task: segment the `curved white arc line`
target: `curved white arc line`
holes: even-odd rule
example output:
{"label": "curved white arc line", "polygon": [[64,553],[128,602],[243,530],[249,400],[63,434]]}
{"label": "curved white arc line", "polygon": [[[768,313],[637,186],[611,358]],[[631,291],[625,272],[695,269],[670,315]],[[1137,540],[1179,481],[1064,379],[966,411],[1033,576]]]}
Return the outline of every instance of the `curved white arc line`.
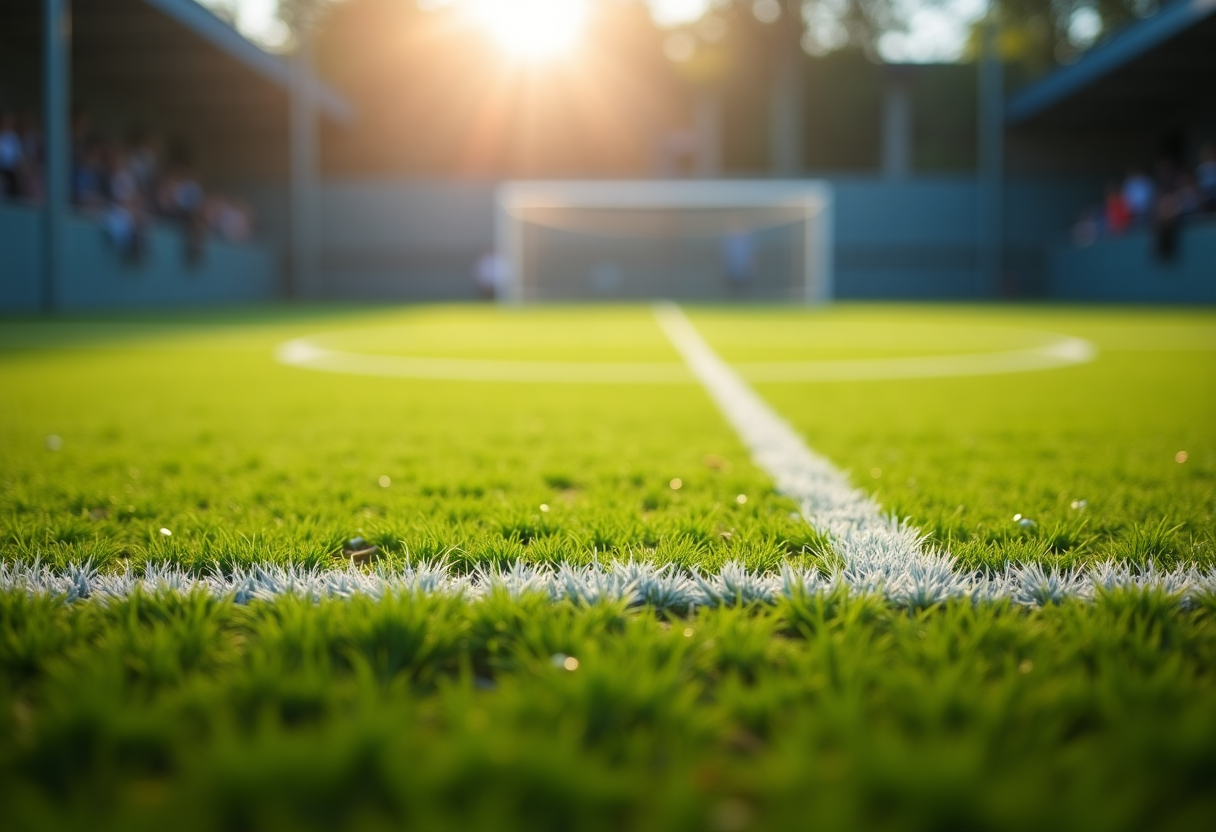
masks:
{"label": "curved white arc line", "polygon": [[693,383],[693,379],[683,365],[674,363],[544,362],[438,358],[351,353],[317,346],[306,337],[282,343],[274,353],[280,363],[317,371],[370,376],[489,382],[653,384]]}
{"label": "curved white arc line", "polygon": [[1044,346],[1029,349],[973,354],[865,359],[853,359],[795,362],[757,362],[737,363],[732,365],[750,381],[764,382],[854,381],[991,375],[1052,369],[1092,361],[1097,355],[1097,349],[1092,343],[1080,338],[1061,336],[1061,340]]}
{"label": "curved white arc line", "polygon": [[[314,344],[314,335],[285,342],[276,349],[275,356],[279,363],[324,372],[385,377],[467,381],[654,384],[691,383],[693,379],[683,365],[655,362],[559,362],[462,359],[365,354],[336,350]],[[1057,336],[1059,341],[1029,349],[973,354],[795,362],[743,362],[734,365],[741,375],[754,382],[813,382],[960,377],[1038,371],[1093,361],[1098,349],[1090,342],[1077,337]]]}

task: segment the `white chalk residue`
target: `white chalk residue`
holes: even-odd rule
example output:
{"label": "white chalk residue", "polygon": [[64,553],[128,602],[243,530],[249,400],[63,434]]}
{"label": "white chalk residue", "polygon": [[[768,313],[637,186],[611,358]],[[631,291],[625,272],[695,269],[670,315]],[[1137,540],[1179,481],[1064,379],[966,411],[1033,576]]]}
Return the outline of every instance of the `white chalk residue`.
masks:
{"label": "white chalk residue", "polygon": [[[922,607],[953,599],[981,602],[1001,599],[1036,607],[1073,598],[1089,600],[1101,592],[1123,589],[1157,591],[1172,595],[1182,607],[1216,593],[1216,568],[1181,567],[1167,571],[1106,562],[1074,570],[1046,569],[1038,563],[1011,564],[1001,571],[960,571],[948,554],[926,546],[920,531],[890,515],[823,457],[817,454],[712,350],[678,307],[668,304],[655,308],[658,323],[744,443],[756,464],[773,478],[779,491],[797,501],[807,522],[829,536],[843,564],[830,573],[786,564],[777,572],[754,572],[733,561],[714,574],[638,561],[549,566],[518,562],[508,568],[486,567],[462,573],[443,561],[421,562],[395,568],[385,566],[326,568],[265,564],[197,574],[172,565],[146,565],[142,571],[102,572],[89,563],[55,569],[41,563],[0,563],[0,591],[56,596],[66,601],[122,599],[134,593],[201,592],[243,603],[289,595],[315,600],[360,596],[376,598],[395,593],[443,593],[474,601],[500,591],[515,596],[530,594],[586,605],[606,600],[673,610],[777,601],[781,598],[829,592],[875,594],[901,606]],[[301,340],[283,345],[278,356],[287,363],[336,372],[375,372],[371,366],[348,364],[368,357],[326,353]],[[1056,350],[1068,362],[1088,360],[1094,355],[1087,343],[1076,339],[1037,352]],[[421,375],[475,378],[488,368],[478,367],[467,376],[444,376],[451,368],[434,364]],[[383,375],[412,375],[420,368],[385,364]],[[1026,363],[1040,361],[1027,350]]]}
{"label": "white chalk residue", "polygon": [[877,595],[899,605],[922,607],[953,599],[975,602],[1003,599],[1030,606],[1041,606],[1070,598],[1093,599],[1098,592],[1122,589],[1156,590],[1171,594],[1182,608],[1216,592],[1216,570],[1179,569],[1163,573],[1151,568],[1137,572],[1111,561],[1078,571],[1045,570],[1037,564],[1013,566],[1000,573],[958,574],[912,568],[866,576],[848,569],[829,574],[785,564],[778,572],[751,572],[738,563],[728,563],[716,575],[638,561],[556,567],[518,562],[508,568],[484,567],[466,574],[441,561],[416,563],[398,568],[349,566],[324,568],[269,564],[196,573],[171,565],[147,565],[140,571],[104,572],[87,563],[56,569],[41,563],[0,563],[0,591],[52,596],[66,601],[120,601],[137,592],[148,594],[199,592],[241,604],[290,596],[313,600],[367,597],[374,599],[401,593],[447,594],[475,602],[500,591],[514,597],[531,594],[586,606],[604,600],[671,611],[772,602],[782,598],[837,592]]}

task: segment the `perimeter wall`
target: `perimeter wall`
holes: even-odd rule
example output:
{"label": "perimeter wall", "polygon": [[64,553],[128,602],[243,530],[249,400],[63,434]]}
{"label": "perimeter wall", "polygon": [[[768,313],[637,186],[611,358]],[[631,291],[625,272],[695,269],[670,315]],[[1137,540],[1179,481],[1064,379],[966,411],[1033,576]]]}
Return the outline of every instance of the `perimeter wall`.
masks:
{"label": "perimeter wall", "polygon": [[[79,215],[68,218],[65,249],[69,254],[60,282],[54,286],[53,305],[56,310],[69,310],[232,303],[272,300],[277,296],[278,273],[272,249],[259,243],[234,244],[208,240],[200,258],[193,262],[186,258],[184,235],[174,227],[153,227],[148,233],[145,251],[139,262],[129,262],[118,254],[95,220]],[[43,307],[43,256],[42,213],[34,207],[0,202],[0,312],[34,312]]]}
{"label": "perimeter wall", "polygon": [[[952,175],[893,178],[861,175],[820,177],[831,184],[834,192],[835,266],[836,297],[844,299],[970,299],[1043,296],[1047,291],[1047,250],[1067,239],[1069,227],[1081,208],[1101,193],[1100,184],[1086,180],[1021,181],[1010,185],[1006,193],[1007,277],[1002,286],[981,285],[976,279],[977,189],[973,176]],[[402,300],[475,298],[474,264],[494,246],[494,183],[351,179],[328,179],[323,188],[321,248],[326,297],[336,298]]]}
{"label": "perimeter wall", "polygon": [[[840,299],[957,300],[1021,298],[1170,303],[1216,302],[1216,224],[1199,222],[1183,230],[1177,258],[1168,264],[1153,260],[1151,236],[1141,232],[1079,249],[1071,245],[1070,230],[1082,207],[1094,203],[1102,183],[1083,180],[1021,180],[1008,184],[1005,201],[1005,277],[999,285],[981,285],[976,276],[977,186],[970,176],[911,176],[904,178],[825,176],[834,193],[835,296]],[[322,187],[320,250],[323,298],[391,302],[475,299],[474,264],[494,246],[494,182],[330,179]],[[93,220],[77,215],[69,221],[70,259],[65,280],[55,290],[55,308],[70,309],[239,302],[283,298],[287,202],[280,188],[246,190],[256,207],[263,236],[254,244],[233,245],[212,241],[198,265],[186,262],[181,234],[173,227],[153,228],[145,258],[137,265],[122,261]],[[35,311],[42,301],[42,218],[34,207],[0,203],[0,311]]]}

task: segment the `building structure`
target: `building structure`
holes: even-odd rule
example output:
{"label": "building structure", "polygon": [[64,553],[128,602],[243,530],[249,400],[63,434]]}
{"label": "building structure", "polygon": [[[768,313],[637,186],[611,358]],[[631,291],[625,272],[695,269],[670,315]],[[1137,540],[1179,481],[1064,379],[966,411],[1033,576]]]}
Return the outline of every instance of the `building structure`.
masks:
{"label": "building structure", "polygon": [[[1058,69],[1013,95],[1005,108],[1009,177],[1020,178],[1090,173],[1115,187],[1132,168],[1155,180],[1159,191],[1194,170],[1202,147],[1216,145],[1216,0],[1174,0],[1152,15],[1125,27],[1086,52],[1077,62]],[[1105,233],[1099,216],[1093,223],[1097,230],[1081,228],[1079,239],[1050,241],[1041,252],[1045,295],[1055,298],[1148,302],[1216,302],[1216,212],[1181,217],[1175,230],[1151,219],[1121,234]],[[1103,197],[1098,184],[1088,204],[1099,205]],[[1176,234],[1168,249],[1162,246],[1161,234]]]}
{"label": "building structure", "polygon": [[[341,5],[315,49],[321,72],[339,82],[359,108],[313,79],[308,50],[296,61],[265,53],[192,0],[77,0],[71,27],[47,24],[69,8],[68,0],[7,0],[0,8],[0,106],[45,111],[63,194],[71,106],[79,106],[113,133],[139,122],[166,137],[189,137],[208,181],[244,196],[255,206],[263,232],[252,246],[214,243],[197,266],[183,261],[177,230],[154,227],[145,262],[132,266],[107,249],[95,223],[68,209],[66,196],[42,205],[0,203],[0,310],[307,297],[400,300],[475,298],[474,265],[494,247],[494,191],[501,181],[524,173],[531,178],[617,178],[646,176],[648,124],[680,116],[668,67],[650,72],[638,21],[621,20],[617,34],[598,46],[601,71],[617,46],[629,45],[631,75],[578,111],[575,79],[552,101],[524,74],[507,82],[486,65],[455,93],[464,58],[410,29],[423,14],[411,4],[369,0]],[[978,66],[879,67],[851,53],[804,60],[801,163],[780,176],[826,180],[835,192],[834,287],[839,298],[954,299],[1033,297],[1177,301],[1214,300],[1216,228],[1198,221],[1185,228],[1177,261],[1155,262],[1151,228],[1077,249],[1068,232],[1082,208],[1101,202],[1104,180],[1164,155],[1185,158],[1216,137],[1216,0],[1176,0],[1004,101],[999,74],[977,72]],[[745,108],[769,106],[763,71],[741,65],[722,79],[720,165],[683,171],[685,176],[775,177],[763,114]]]}
{"label": "building structure", "polygon": [[[290,149],[308,139],[290,119],[294,89],[306,91],[309,102],[325,118],[341,122],[352,118],[349,103],[311,77],[293,87],[294,68],[289,60],[264,52],[194,0],[6,0],[0,7],[0,108],[41,114],[43,146],[39,154],[45,193],[37,202],[0,202],[0,309],[23,310],[277,298],[290,286],[283,268],[289,241]],[[124,135],[134,126],[164,139],[168,156],[198,172],[211,187],[249,199],[261,225],[254,241],[235,245],[208,240],[199,256],[184,256],[183,233],[164,224],[152,225],[141,261],[129,262],[108,248],[96,221],[71,206],[73,129],[79,131],[86,116],[109,135]]]}

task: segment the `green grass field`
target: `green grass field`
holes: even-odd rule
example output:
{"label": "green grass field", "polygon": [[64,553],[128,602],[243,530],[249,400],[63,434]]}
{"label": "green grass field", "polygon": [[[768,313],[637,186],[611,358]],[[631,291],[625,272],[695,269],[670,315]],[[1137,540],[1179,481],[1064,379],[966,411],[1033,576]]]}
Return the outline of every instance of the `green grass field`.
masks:
{"label": "green grass field", "polygon": [[[938,828],[1187,829],[1216,813],[1216,597],[1155,589],[1115,591],[1041,607],[959,600],[910,609],[846,589],[674,612],[610,600],[587,604],[499,592],[477,599],[399,591],[377,599],[238,598],[161,592],[71,602],[13,584],[0,592],[0,823],[9,828],[257,828],[584,829]],[[711,575],[731,561],[770,574],[785,565],[830,574],[841,566],[832,545],[758,469],[646,308],[631,307],[271,309],[0,322],[0,559],[7,567],[92,565],[106,575],[174,565],[201,577],[268,563],[345,570],[344,543],[358,535],[377,547],[379,574],[441,559],[455,575],[522,562],[556,566],[638,560]],[[1113,561],[1136,570],[1216,566],[1216,313],[1172,310],[840,306],[826,309],[690,308],[699,331],[810,444],[967,570],[1031,562],[1063,571]],[[1041,345],[1046,332],[1088,339],[1096,360],[1034,372],[930,378],[772,381],[792,363],[980,355]],[[586,383],[452,380],[317,372],[276,362],[279,344],[309,336],[328,348],[387,361],[408,356],[446,367],[491,361],[586,379]],[[670,383],[603,383],[595,379],[623,361]]]}

